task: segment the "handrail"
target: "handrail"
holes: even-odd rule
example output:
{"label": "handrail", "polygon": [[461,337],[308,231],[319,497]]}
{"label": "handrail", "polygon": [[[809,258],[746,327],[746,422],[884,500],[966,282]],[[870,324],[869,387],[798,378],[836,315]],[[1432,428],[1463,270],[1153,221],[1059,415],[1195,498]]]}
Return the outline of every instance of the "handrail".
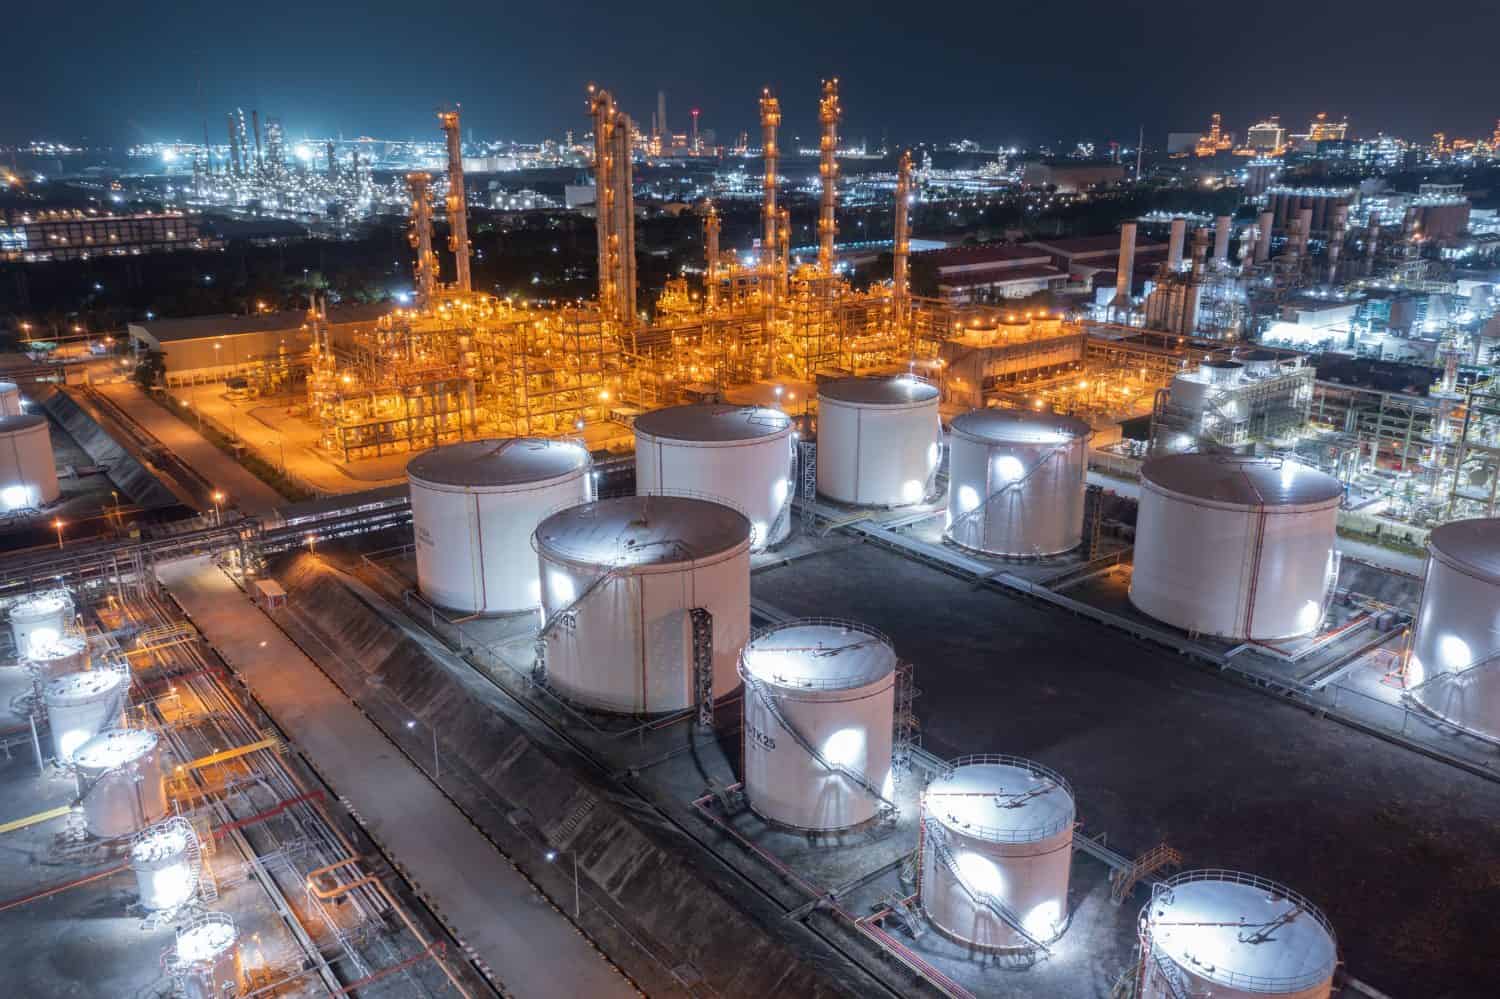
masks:
{"label": "handrail", "polygon": [[[925,791],[924,799],[930,803],[945,796],[944,792],[937,786],[939,782],[951,779],[957,770],[965,766],[984,765],[1005,766],[1020,769],[1051,782],[1053,787],[1037,789],[1033,792],[978,792],[998,798],[1019,797],[1024,793],[1029,797],[1055,789],[1063,791],[1072,800],[1076,800],[1070,784],[1064,777],[1051,769],[1028,759],[1002,754],[971,754],[948,761],[946,770],[933,778]],[[1051,822],[1022,829],[1002,829],[981,824],[970,824],[964,831],[966,835],[994,842],[1030,842],[1055,835],[1073,824],[1074,814],[1071,808],[1067,813]]]}
{"label": "handrail", "polygon": [[1027,929],[1018,915],[992,893],[980,891],[969,884],[960,869],[946,841],[946,832],[930,818],[924,818],[925,827],[924,834],[932,844],[935,858],[946,867],[956,883],[974,904],[987,908],[1031,946],[1050,956],[1049,947]]}
{"label": "handrail", "polygon": [[[893,673],[895,660],[894,646],[888,636],[871,626],[843,619],[819,617],[806,617],[780,621],[753,631],[741,653],[740,659],[742,666],[746,655],[753,651],[775,652],[784,650],[771,649],[757,650],[753,647],[759,641],[783,631],[798,627],[816,627],[835,628],[878,641],[892,652]],[[778,686],[794,687],[804,689],[845,689],[863,682],[872,682],[876,678],[867,673],[853,673],[813,678],[800,678],[793,680],[771,679]],[[837,647],[829,647],[828,652],[837,651]]]}
{"label": "handrail", "polygon": [[[1327,934],[1333,946],[1334,956],[1314,970],[1295,975],[1277,976],[1251,975],[1217,966],[1211,971],[1206,969],[1196,973],[1220,984],[1257,991],[1289,992],[1311,987],[1329,979],[1337,964],[1337,937],[1331,924],[1319,908],[1304,896],[1275,881],[1247,873],[1224,869],[1202,869],[1178,874],[1155,885],[1154,894],[1169,894],[1176,888],[1185,884],[1210,881],[1246,885],[1289,902],[1294,909],[1276,918],[1287,921],[1303,913],[1309,915]],[[1251,929],[1277,920],[1268,920],[1260,924],[1246,923],[1243,928]],[[1155,926],[1155,920],[1148,916],[1148,928]]]}
{"label": "handrail", "polygon": [[620,577],[620,572],[615,568],[610,568],[606,572],[594,577],[568,605],[548,615],[546,620],[536,634],[536,642],[543,642],[552,634],[558,624],[566,619],[575,621],[578,607],[591,595],[609,581]]}
{"label": "handrail", "polygon": [[1500,659],[1500,651],[1496,651],[1479,658],[1456,670],[1447,670],[1436,673],[1404,691],[1404,696],[1413,697],[1429,686],[1441,681],[1448,682],[1454,682],[1471,672]]}

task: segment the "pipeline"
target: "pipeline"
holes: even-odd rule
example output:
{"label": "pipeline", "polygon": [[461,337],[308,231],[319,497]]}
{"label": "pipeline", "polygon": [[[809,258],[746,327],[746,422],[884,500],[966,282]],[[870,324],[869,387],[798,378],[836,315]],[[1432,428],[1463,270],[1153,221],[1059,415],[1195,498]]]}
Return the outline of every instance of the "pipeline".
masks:
{"label": "pipeline", "polygon": [[126,863],[91,874],[19,897],[0,904],[0,913],[45,898],[61,893],[72,888],[98,881],[130,869],[130,864]]}

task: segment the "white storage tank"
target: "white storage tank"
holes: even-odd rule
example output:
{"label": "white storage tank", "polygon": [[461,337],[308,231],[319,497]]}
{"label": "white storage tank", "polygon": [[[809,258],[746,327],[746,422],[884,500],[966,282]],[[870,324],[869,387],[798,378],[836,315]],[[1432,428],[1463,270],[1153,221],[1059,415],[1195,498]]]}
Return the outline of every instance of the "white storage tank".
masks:
{"label": "white storage tank", "polygon": [[739,512],[711,501],[679,496],[632,496],[589,502],[554,514],[538,525],[534,541],[542,580],[543,646],[547,679],[559,692],[585,706],[621,713],[650,714],[683,710],[697,703],[692,609],[701,608],[711,615],[712,695],[718,699],[737,687],[736,660],[749,635],[749,520]]}
{"label": "white storage tank", "polygon": [[790,529],[794,447],[791,418],[777,409],[726,405],[682,405],[644,413],[634,421],[637,494],[693,494],[723,498],[750,518],[753,530],[752,548],[757,550],[784,540]]}
{"label": "white storage tank", "polygon": [[45,417],[37,414],[0,416],[0,512],[32,507],[39,508],[56,501],[60,493],[48,423]]}
{"label": "white storage tank", "polygon": [[747,686],[744,695],[744,786],[751,809],[768,821],[803,830],[832,831],[859,825],[875,817],[892,792],[891,774],[897,657],[889,639],[873,629],[852,622],[816,619],[784,622],[755,633],[741,655],[740,674]]}
{"label": "white storage tank", "polygon": [[43,688],[43,700],[46,707],[53,752],[59,763],[71,763],[75,751],[103,731],[122,726],[129,687],[129,674],[127,670],[102,669],[65,674],[48,681]]}
{"label": "white storage tank", "polygon": [[89,646],[85,635],[70,630],[54,638],[44,640],[34,635],[30,641],[30,650],[25,661],[45,679],[87,670],[90,664]]}
{"label": "white storage tank", "polygon": [[1337,571],[1334,530],[1343,487],[1331,476],[1295,462],[1204,454],[1176,454],[1149,460],[1143,465],[1130,600],[1137,610],[1188,632],[1236,640],[1272,641],[1308,634],[1320,625]]}
{"label": "white storage tank", "polygon": [[412,510],[419,589],[431,603],[463,613],[496,614],[533,609],[539,605],[539,587],[529,538],[542,517],[563,506],[587,501],[592,496],[591,461],[587,450],[576,442],[533,438],[473,440],[435,448],[412,459],[407,467]]}
{"label": "white storage tank", "polygon": [[892,507],[915,504],[922,501],[937,470],[941,455],[941,425],[938,388],[909,374],[893,378],[848,378],[827,382],[818,387],[816,474],[819,494],[838,502],[867,506]]}
{"label": "white storage tank", "polygon": [[153,732],[142,729],[116,729],[99,734],[74,752],[73,763],[78,772],[86,825],[92,834],[104,840],[131,834],[164,818],[168,811],[159,737]]}
{"label": "white storage tank", "polygon": [[174,948],[171,954],[171,969],[185,999],[223,999],[239,995],[242,979],[239,935],[232,917],[223,912],[207,912],[193,919],[189,924],[178,929]]}
{"label": "white storage tank", "polygon": [[1068,919],[1067,901],[1076,803],[1070,786],[1060,775],[1032,761],[1007,756],[989,755],[959,758],[924,791],[921,835],[920,900],[930,922],[945,934],[966,944],[989,949],[1024,949],[1053,941],[1062,931]]}
{"label": "white storage tank", "polygon": [[1246,999],[1271,995],[1292,999],[1328,999],[1337,958],[1336,936],[1327,920],[1312,902],[1273,881],[1233,871],[1205,870],[1182,873],[1157,886],[1142,916],[1142,946],[1150,951],[1142,966],[1141,987],[1137,994],[1144,999],[1176,999],[1182,995],[1211,996],[1215,999]]}
{"label": "white storage tank", "polygon": [[7,381],[0,381],[0,416],[15,416],[23,414],[24,410],[20,388],[17,384]]}
{"label": "white storage tank", "polygon": [[1429,554],[1406,674],[1410,693],[1426,707],[1464,729],[1493,738],[1500,738],[1500,662],[1489,661],[1500,653],[1500,519],[1475,519],[1451,522],[1432,529],[1428,543]]}
{"label": "white storage tank", "polygon": [[137,834],[131,843],[130,862],[136,877],[141,904],[148,911],[173,910],[187,902],[197,893],[201,856],[198,839],[190,823],[182,816],[174,816]]}
{"label": "white storage tank", "polygon": [[1059,554],[1081,543],[1090,427],[1082,421],[1065,415],[1018,410],[978,409],[952,419],[949,437],[949,488],[947,537],[960,546],[992,555],[1036,557]]}
{"label": "white storage tank", "polygon": [[68,629],[74,618],[74,603],[67,589],[58,588],[33,593],[19,599],[11,605],[8,617],[17,655],[24,659],[30,654],[33,644],[44,645],[56,640]]}

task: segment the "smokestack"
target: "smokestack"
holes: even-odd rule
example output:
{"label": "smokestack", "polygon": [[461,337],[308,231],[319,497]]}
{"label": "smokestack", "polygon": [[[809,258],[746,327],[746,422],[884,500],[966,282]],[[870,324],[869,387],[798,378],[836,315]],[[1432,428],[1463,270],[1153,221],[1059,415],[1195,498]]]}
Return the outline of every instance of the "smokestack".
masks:
{"label": "smokestack", "polygon": [[1264,263],[1269,260],[1270,254],[1274,216],[1273,211],[1263,211],[1259,217],[1259,237],[1255,250],[1254,259],[1256,263]]}
{"label": "smokestack", "polygon": [[781,119],[779,100],[770,95],[769,89],[764,89],[759,106],[763,136],[764,175],[763,182],[763,232],[761,250],[761,280],[766,283],[762,289],[762,297],[767,303],[776,301],[783,278],[777,273],[778,217],[776,200],[779,151],[777,143],[777,132]]}
{"label": "smokestack", "polygon": [[706,256],[705,295],[705,306],[707,311],[713,312],[717,305],[718,284],[720,221],[714,202],[709,201],[704,221]]}
{"label": "smokestack", "polygon": [[893,292],[894,318],[898,331],[906,328],[909,303],[908,263],[909,247],[909,206],[911,187],[912,159],[909,151],[904,151],[899,159],[893,223]]}
{"label": "smokestack", "polygon": [[231,174],[239,176],[239,150],[233,113],[226,111],[226,116],[229,144]]}
{"label": "smokestack", "polygon": [[1231,217],[1226,215],[1216,217],[1215,226],[1215,239],[1213,251],[1213,258],[1216,263],[1227,265],[1228,261],[1228,253],[1231,230]]}
{"label": "smokestack", "polygon": [[835,271],[835,249],[837,227],[835,215],[838,169],[836,158],[837,146],[837,128],[841,113],[838,91],[838,79],[823,81],[819,110],[819,118],[821,129],[819,170],[821,185],[820,215],[818,224],[819,246],[818,264],[820,272],[830,277]]}
{"label": "smokestack", "polygon": [[700,109],[694,108],[690,111],[691,119],[690,149],[695,156],[700,152],[699,137],[699,121]]}
{"label": "smokestack", "polygon": [[1167,265],[1169,271],[1174,272],[1181,270],[1182,266],[1184,246],[1186,231],[1186,218],[1176,217],[1171,220]]}
{"label": "smokestack", "polygon": [[257,174],[261,172],[263,164],[262,153],[261,134],[258,116],[258,109],[252,109],[252,124],[255,148],[255,171]]}
{"label": "smokestack", "polygon": [[1137,226],[1136,222],[1125,222],[1121,228],[1121,239],[1117,267],[1116,294],[1111,308],[1124,314],[1127,319],[1131,306],[1131,287],[1132,289]]}
{"label": "smokestack", "polygon": [[1299,209],[1298,217],[1299,221],[1298,246],[1299,256],[1306,257],[1308,253],[1308,244],[1312,227],[1314,211],[1311,207]]}
{"label": "smokestack", "polygon": [[1194,230],[1192,242],[1190,283],[1183,289],[1181,321],[1179,332],[1185,335],[1192,335],[1196,329],[1196,319],[1202,287],[1203,272],[1205,268],[1208,251],[1208,231],[1202,228]]}
{"label": "smokestack", "polygon": [[467,228],[467,211],[462,162],[462,147],[459,110],[439,112],[440,125],[445,134],[448,159],[448,177],[449,187],[446,206],[450,234],[448,247],[455,254],[457,290],[463,293],[471,292],[470,246]]}
{"label": "smokestack", "polygon": [[656,123],[664,145],[670,144],[670,134],[667,123],[666,108],[666,99],[664,90],[659,90],[657,96]]}

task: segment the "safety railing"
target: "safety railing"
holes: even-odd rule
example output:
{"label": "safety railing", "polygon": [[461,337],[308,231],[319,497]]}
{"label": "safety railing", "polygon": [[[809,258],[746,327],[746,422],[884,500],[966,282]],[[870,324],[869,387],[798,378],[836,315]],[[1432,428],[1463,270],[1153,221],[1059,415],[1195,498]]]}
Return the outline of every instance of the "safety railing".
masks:
{"label": "safety railing", "polygon": [[[1071,803],[1074,798],[1071,786],[1060,774],[1031,760],[1002,754],[975,754],[959,757],[949,762],[945,771],[935,776],[926,789],[925,800],[929,809],[935,809],[946,795],[940,784],[952,779],[960,768],[972,766],[1002,766],[1022,770],[1047,782],[1048,786],[1012,791],[1001,789],[958,792],[946,792],[947,797],[990,795],[997,799],[1015,799],[1017,808],[1024,805],[1025,801],[1056,790],[1065,794]],[[1075,818],[1074,809],[1070,807],[1052,820],[1031,825],[1002,828],[964,820],[962,832],[966,835],[993,842],[1031,842],[1054,835],[1072,826]]]}
{"label": "safety railing", "polygon": [[[893,671],[895,662],[893,644],[888,636],[873,627],[845,619],[818,617],[807,617],[777,622],[754,631],[740,654],[741,669],[749,671],[750,667],[746,660],[750,653],[805,652],[809,655],[827,657],[869,641],[879,642],[891,651]],[[800,627],[837,629],[852,636],[863,636],[850,642],[789,649],[766,648],[757,649],[755,644],[779,633]],[[786,677],[774,674],[759,676],[761,680],[778,686],[805,689],[844,689],[877,679],[875,674],[868,670],[854,673],[821,675],[814,677]]]}

